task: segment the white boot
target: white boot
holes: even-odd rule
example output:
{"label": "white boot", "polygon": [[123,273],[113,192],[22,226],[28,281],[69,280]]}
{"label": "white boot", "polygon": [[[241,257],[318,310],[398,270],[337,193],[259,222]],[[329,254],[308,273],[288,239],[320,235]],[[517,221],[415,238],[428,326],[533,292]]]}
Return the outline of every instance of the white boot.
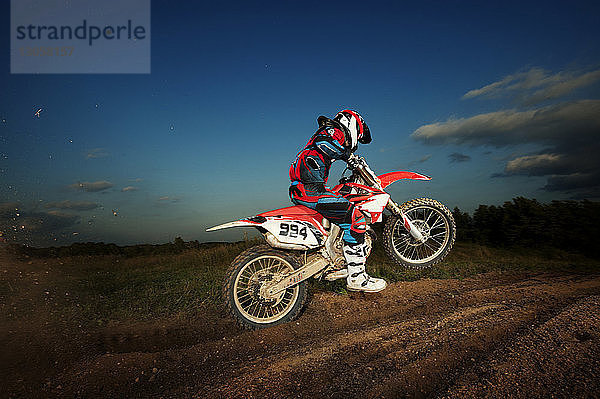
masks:
{"label": "white boot", "polygon": [[352,291],[378,292],[386,288],[387,284],[383,279],[370,277],[365,271],[366,256],[365,255],[365,244],[350,245],[344,244],[343,248],[344,256],[348,264],[347,290]]}

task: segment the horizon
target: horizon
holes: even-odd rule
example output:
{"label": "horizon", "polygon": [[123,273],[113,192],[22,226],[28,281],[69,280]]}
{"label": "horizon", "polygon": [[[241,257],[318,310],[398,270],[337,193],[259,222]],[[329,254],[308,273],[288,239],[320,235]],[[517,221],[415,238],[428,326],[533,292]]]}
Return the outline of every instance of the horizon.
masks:
{"label": "horizon", "polygon": [[[301,9],[288,2],[264,3],[260,9],[249,4],[174,4],[152,1],[151,46],[151,74],[10,74],[10,53],[1,54],[0,144],[0,231],[7,242],[37,246],[60,246],[78,242],[106,242],[124,245],[171,242],[178,236],[186,241],[219,242],[242,237],[245,230],[233,229],[207,234],[205,228],[290,205],[288,167],[315,130],[318,115],[332,116],[341,109],[350,108],[362,113],[373,134],[373,142],[357,150],[379,175],[394,170],[410,170],[433,176],[430,182],[397,182],[388,191],[398,204],[423,195],[472,214],[478,205],[498,205],[521,196],[547,203],[553,200],[600,200],[600,135],[600,3],[579,1],[576,6],[560,2],[484,4],[473,2],[456,5],[434,2],[417,6],[375,1],[365,10],[358,2],[330,3],[306,2]],[[337,161],[331,169],[329,185],[334,187],[344,167]],[[9,1],[1,9],[9,17]],[[6,44],[10,27],[4,28]]]}
{"label": "horizon", "polygon": [[[196,243],[200,245],[215,244],[234,244],[261,238],[261,234],[253,228],[231,228],[230,231],[238,232],[240,237],[235,239],[232,234],[230,238],[223,240],[216,240],[201,241],[197,239],[184,240],[182,237],[178,236],[169,241],[161,242],[142,242],[126,244],[120,244],[111,242],[95,241],[75,241],[59,245],[38,246],[27,243],[21,243],[5,241],[0,240],[0,244],[14,245],[27,248],[36,249],[64,248],[69,247],[75,244],[89,244],[110,246],[115,245],[120,248],[142,246],[155,246],[176,245],[178,240],[182,240],[183,243]],[[540,202],[533,198],[515,197],[509,201],[505,201],[501,204],[481,204],[472,212],[465,211],[457,206],[450,209],[453,214],[456,210],[462,214],[467,214],[470,218],[474,219],[478,209],[482,207],[492,207],[501,208],[507,204],[514,204],[515,200],[522,199],[537,202],[542,205],[549,205],[555,202],[575,202],[580,204],[589,203],[600,203],[600,201],[595,201],[586,199],[580,200],[566,199],[568,200],[552,200],[548,202]],[[382,229],[384,223],[378,223]]]}

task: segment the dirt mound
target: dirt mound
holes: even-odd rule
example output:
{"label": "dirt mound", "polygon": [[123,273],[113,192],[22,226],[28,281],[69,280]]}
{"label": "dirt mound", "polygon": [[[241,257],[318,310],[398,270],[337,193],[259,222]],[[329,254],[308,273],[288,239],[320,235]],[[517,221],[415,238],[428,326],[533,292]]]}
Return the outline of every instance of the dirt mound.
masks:
{"label": "dirt mound", "polygon": [[600,276],[560,274],[488,274],[465,280],[424,280],[394,284],[379,294],[346,296],[329,293],[316,293],[305,313],[298,321],[266,330],[245,332],[236,329],[232,322],[217,315],[207,315],[205,320],[158,325],[115,326],[102,330],[102,334],[89,337],[86,353],[51,377],[46,377],[32,393],[42,396],[77,397],[242,397],[246,398],[315,397],[551,397],[587,397],[597,395],[600,390],[598,374],[600,354]]}

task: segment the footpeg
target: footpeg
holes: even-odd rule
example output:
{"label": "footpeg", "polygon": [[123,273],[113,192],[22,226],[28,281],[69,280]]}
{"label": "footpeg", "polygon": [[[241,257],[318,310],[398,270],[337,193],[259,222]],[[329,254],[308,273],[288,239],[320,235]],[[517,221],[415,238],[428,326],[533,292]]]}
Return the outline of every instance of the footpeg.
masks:
{"label": "footpeg", "polygon": [[346,269],[341,269],[336,271],[329,273],[324,276],[324,279],[328,281],[334,281],[340,279],[347,278],[348,276],[348,270]]}

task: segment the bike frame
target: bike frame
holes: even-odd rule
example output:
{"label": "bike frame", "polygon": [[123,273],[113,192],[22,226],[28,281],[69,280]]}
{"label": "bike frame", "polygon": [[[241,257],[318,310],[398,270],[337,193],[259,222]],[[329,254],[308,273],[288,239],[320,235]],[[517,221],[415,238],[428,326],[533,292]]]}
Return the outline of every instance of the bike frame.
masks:
{"label": "bike frame", "polygon": [[[341,229],[324,218],[316,211],[300,205],[296,205],[267,212],[251,217],[223,224],[207,229],[211,231],[234,227],[255,227],[263,234],[267,242],[274,248],[305,251],[318,249],[319,256],[314,256],[301,267],[282,279],[271,284],[265,284],[263,293],[266,297],[275,298],[283,291],[325,270],[336,259],[335,242],[341,234]],[[378,176],[369,168],[364,159],[353,156],[349,161],[354,167],[357,181],[337,185],[332,191],[337,192],[346,187],[361,193],[346,196],[352,203],[368,217],[369,224],[382,221],[383,209],[387,209],[394,215],[402,218],[404,227],[418,243],[424,241],[424,237],[418,229],[384,190],[387,186],[400,179],[431,180],[428,176],[413,172],[399,171],[388,173]]]}

